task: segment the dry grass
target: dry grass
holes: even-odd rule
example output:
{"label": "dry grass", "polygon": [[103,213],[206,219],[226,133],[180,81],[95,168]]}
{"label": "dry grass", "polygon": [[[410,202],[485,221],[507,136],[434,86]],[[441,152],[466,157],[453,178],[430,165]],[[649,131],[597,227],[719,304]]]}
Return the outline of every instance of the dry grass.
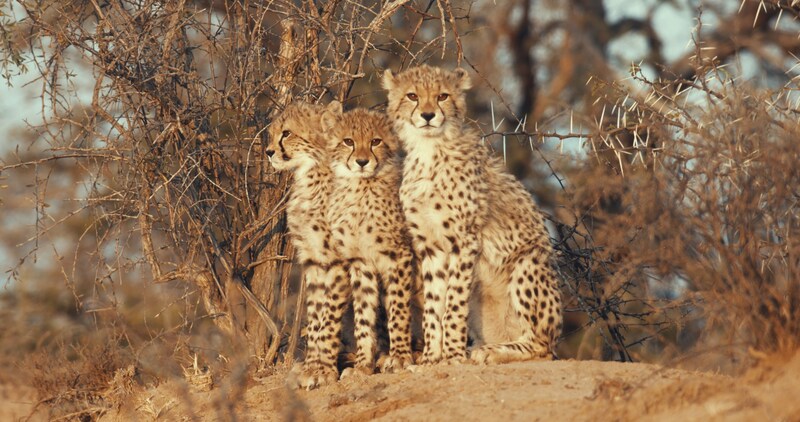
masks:
{"label": "dry grass", "polygon": [[94,420],[111,409],[118,409],[132,393],[137,383],[137,368],[121,355],[122,348],[112,341],[100,347],[62,348],[58,354],[46,353],[35,354],[24,366],[31,376],[31,384],[37,391],[40,398],[34,411],[40,406],[46,406],[50,420]]}

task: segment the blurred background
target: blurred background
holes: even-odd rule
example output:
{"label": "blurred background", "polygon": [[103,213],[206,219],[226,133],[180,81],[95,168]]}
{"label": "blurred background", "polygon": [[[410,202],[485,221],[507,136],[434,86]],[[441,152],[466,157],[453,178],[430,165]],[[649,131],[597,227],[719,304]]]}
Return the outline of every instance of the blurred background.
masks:
{"label": "blurred background", "polygon": [[[281,211],[288,180],[264,164],[265,128],[287,102],[344,100],[346,107],[383,107],[386,101],[378,80],[386,67],[396,71],[422,63],[468,69],[476,86],[469,92],[470,119],[548,215],[566,302],[566,326],[558,350],[562,358],[640,361],[737,373],[764,354],[791,352],[797,348],[800,323],[798,184],[800,4],[792,0],[556,0],[231,1],[0,1],[0,134],[0,267],[2,271],[0,350],[0,381],[20,372],[45,395],[58,392],[70,374],[94,374],[81,391],[92,392],[123,368],[133,367],[151,382],[213,370],[222,374],[266,373],[303,355],[302,294]],[[41,371],[53,358],[63,363],[54,371]],[[100,349],[107,361],[91,361]]]}

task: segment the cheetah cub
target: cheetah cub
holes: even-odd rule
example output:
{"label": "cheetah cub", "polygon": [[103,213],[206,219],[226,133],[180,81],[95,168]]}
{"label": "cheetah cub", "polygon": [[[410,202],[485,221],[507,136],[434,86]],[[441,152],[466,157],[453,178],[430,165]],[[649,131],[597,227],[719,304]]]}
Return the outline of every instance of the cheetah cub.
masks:
{"label": "cheetah cub", "polygon": [[296,369],[298,386],[309,389],[338,381],[337,360],[340,344],[340,323],[347,299],[345,272],[335,248],[331,247],[332,235],[327,216],[333,175],[328,165],[325,144],[320,125],[320,117],[325,109],[321,106],[303,103],[292,103],[272,123],[269,130],[270,142],[266,152],[272,166],[279,171],[292,171],[293,177],[286,208],[288,227],[298,260],[303,269],[303,278],[307,291],[307,348],[304,363]]}
{"label": "cheetah cub", "polygon": [[410,305],[413,274],[413,256],[398,195],[400,180],[400,164],[396,154],[400,145],[391,129],[391,123],[385,115],[364,109],[356,109],[342,114],[341,104],[333,102],[322,116],[322,125],[327,137],[331,168],[335,174],[329,207],[333,244],[348,267],[353,298],[356,346],[355,372],[370,374],[375,367],[377,314],[381,297],[388,317],[389,355],[382,363],[382,372],[396,372],[411,364]]}
{"label": "cheetah cub", "polygon": [[491,156],[481,143],[479,135],[465,124],[465,91],[471,87],[470,78],[464,70],[449,71],[424,65],[394,75],[389,69],[384,73],[383,84],[388,93],[388,113],[407,153],[404,165],[400,196],[423,280],[425,297],[423,321],[425,346],[422,363],[465,360],[468,331],[478,346],[469,357],[477,363],[496,363],[549,357],[562,325],[561,300],[554,271],[550,265],[552,251],[543,218],[529,194],[519,182],[505,171],[502,161]]}

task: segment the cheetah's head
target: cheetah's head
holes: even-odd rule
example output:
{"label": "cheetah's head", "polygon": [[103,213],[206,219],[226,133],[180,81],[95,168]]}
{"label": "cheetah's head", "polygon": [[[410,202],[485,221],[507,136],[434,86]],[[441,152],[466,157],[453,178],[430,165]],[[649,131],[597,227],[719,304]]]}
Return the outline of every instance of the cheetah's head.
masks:
{"label": "cheetah's head", "polygon": [[320,152],[324,150],[324,141],[321,136],[320,116],[324,108],[318,105],[299,102],[288,105],[279,116],[274,119],[268,130],[269,142],[266,152],[273,167],[277,170],[294,170],[306,166],[318,165],[322,159]]}
{"label": "cheetah's head", "polygon": [[335,101],[328,106],[321,119],[321,123],[328,141],[328,151],[332,168],[338,177],[351,177],[368,178],[377,175],[380,171],[393,163],[398,149],[398,141],[391,128],[391,123],[385,114],[365,109],[356,109],[343,113],[341,104]]}
{"label": "cheetah's head", "polygon": [[404,71],[396,75],[388,69],[384,72],[383,86],[388,92],[389,103],[387,112],[394,121],[397,132],[426,137],[439,137],[452,125],[460,127],[463,122],[466,108],[465,91],[471,87],[471,80],[465,70],[459,68],[451,71],[425,65],[421,65]]}

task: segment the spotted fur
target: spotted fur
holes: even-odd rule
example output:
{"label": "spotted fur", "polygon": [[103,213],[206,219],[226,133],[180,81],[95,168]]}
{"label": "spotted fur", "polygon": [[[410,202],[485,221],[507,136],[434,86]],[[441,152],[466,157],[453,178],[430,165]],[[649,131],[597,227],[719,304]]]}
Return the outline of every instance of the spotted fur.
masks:
{"label": "spotted fur", "polygon": [[348,266],[353,298],[356,344],[357,348],[355,370],[364,373],[372,373],[375,365],[377,311],[382,297],[388,320],[389,356],[382,361],[383,372],[393,372],[404,368],[411,363],[410,306],[413,275],[413,256],[398,195],[400,179],[400,166],[397,156],[399,143],[391,129],[391,122],[382,114],[360,108],[344,113],[329,108],[322,119],[328,141],[328,149],[334,176],[329,213],[334,247]]}
{"label": "spotted fur", "polygon": [[332,245],[332,235],[327,213],[333,175],[329,167],[320,122],[323,106],[301,103],[292,103],[270,124],[267,154],[273,167],[280,171],[291,171],[293,175],[287,206],[287,219],[289,231],[299,262],[303,269],[303,281],[306,285],[307,350],[303,364],[296,368],[298,386],[309,389],[338,381],[337,360],[340,344],[341,319],[347,304],[346,300],[348,296],[345,270],[339,255]]}
{"label": "spotted fur", "polygon": [[550,264],[552,249],[542,216],[529,194],[519,182],[505,171],[503,163],[489,154],[477,133],[465,125],[465,91],[471,87],[470,77],[461,69],[450,71],[428,66],[420,66],[395,75],[387,69],[382,83],[388,92],[388,113],[407,153],[404,165],[400,196],[424,284],[424,311],[423,320],[425,347],[422,363],[465,360],[468,332],[480,346],[472,351],[470,358],[478,363],[494,363],[550,357],[562,324],[561,300],[554,271]]}

